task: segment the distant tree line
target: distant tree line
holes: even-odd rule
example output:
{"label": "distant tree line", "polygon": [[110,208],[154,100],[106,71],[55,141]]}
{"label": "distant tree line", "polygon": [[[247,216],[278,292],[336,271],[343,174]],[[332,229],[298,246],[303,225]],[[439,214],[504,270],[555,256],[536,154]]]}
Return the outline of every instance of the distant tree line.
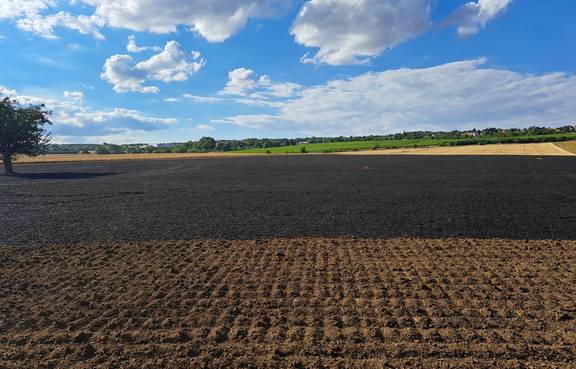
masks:
{"label": "distant tree line", "polygon": [[492,143],[516,143],[550,141],[550,138],[540,140],[534,137],[526,138],[528,136],[541,136],[553,134],[563,134],[576,133],[576,126],[566,126],[555,128],[533,126],[528,128],[517,128],[503,129],[497,128],[475,129],[464,131],[421,131],[407,132],[385,135],[321,137],[285,138],[276,139],[264,138],[249,138],[241,140],[216,140],[210,137],[204,137],[196,141],[191,141],[184,143],[174,143],[154,145],[142,144],[128,144],[118,145],[105,143],[101,144],[58,144],[48,145],[47,153],[91,153],[102,154],[147,153],[186,153],[220,151],[224,152],[253,149],[262,149],[297,145],[304,143],[308,144],[341,142],[364,141],[405,140],[430,139],[448,139],[461,140],[454,145],[465,145],[488,141]]}
{"label": "distant tree line", "polygon": [[141,144],[126,144],[120,145],[104,143],[105,144],[53,144],[49,145],[46,151],[50,154],[60,154],[83,153],[113,154],[128,153],[141,153],[146,152],[146,148],[151,145]]}

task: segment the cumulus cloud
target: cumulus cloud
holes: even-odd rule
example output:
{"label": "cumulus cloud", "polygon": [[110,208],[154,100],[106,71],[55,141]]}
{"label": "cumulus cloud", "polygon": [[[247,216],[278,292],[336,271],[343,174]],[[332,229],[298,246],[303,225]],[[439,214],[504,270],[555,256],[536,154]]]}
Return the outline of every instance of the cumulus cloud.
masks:
{"label": "cumulus cloud", "polygon": [[306,63],[321,63],[334,65],[355,64],[362,63],[390,48],[427,31],[430,26],[430,0],[310,0],[303,5],[292,27],[291,32],[297,42],[307,47],[319,48],[318,52],[312,57],[305,55],[301,60]]}
{"label": "cumulus cloud", "polygon": [[137,45],[135,35],[130,35],[128,38],[127,51],[133,53],[138,53],[149,50],[153,50],[157,52],[163,51],[162,50],[162,48],[155,46],[151,47],[145,46],[142,47]]}
{"label": "cumulus cloud", "polygon": [[128,55],[114,55],[106,60],[101,74],[101,78],[114,85],[113,89],[118,93],[134,92],[145,93],[157,93],[160,91],[158,87],[150,86],[141,86],[147,80],[147,76],[145,72],[136,68],[134,59]]}
{"label": "cumulus cloud", "polygon": [[254,71],[246,68],[239,68],[229,72],[229,81],[224,89],[220,94],[241,95],[241,96],[246,95],[246,91],[256,88],[259,84],[259,81],[255,79],[255,75]]}
{"label": "cumulus cloud", "polygon": [[105,63],[101,77],[103,79],[114,85],[114,90],[118,93],[132,92],[149,93],[157,93],[160,91],[158,87],[142,85],[149,80],[161,81],[166,83],[187,81],[194,74],[198,73],[205,64],[205,61],[201,57],[200,53],[194,51],[189,55],[182,51],[178,42],[174,41],[170,41],[166,45],[163,51],[140,63],[136,63],[132,57],[128,55],[115,55],[109,58]]}
{"label": "cumulus cloud", "polygon": [[15,97],[16,95],[16,91],[14,90],[8,89],[7,87],[0,85],[0,97]]}
{"label": "cumulus cloud", "polygon": [[45,104],[47,108],[53,112],[52,120],[55,125],[50,128],[55,137],[74,137],[82,141],[82,137],[89,137],[115,135],[124,135],[136,132],[152,132],[165,129],[177,123],[177,119],[151,117],[138,111],[120,108],[102,111],[92,110],[83,102],[83,93],[75,91],[68,91],[64,92],[65,99],[47,98],[20,94],[16,91],[0,85],[0,97],[8,96],[16,99],[23,104]]}
{"label": "cumulus cloud", "polygon": [[147,50],[147,47],[141,47],[137,46],[136,42],[136,38],[134,35],[130,35],[128,38],[128,42],[127,49],[128,52],[137,53]]}
{"label": "cumulus cloud", "polygon": [[[159,33],[175,33],[179,26],[184,26],[210,42],[223,42],[244,28],[250,19],[267,18],[282,14],[293,6],[294,0],[125,0],[82,0],[68,1],[72,4],[84,3],[90,5],[92,13],[87,15],[77,15],[62,11],[54,14],[44,14],[58,6],[61,0],[1,0],[0,5],[0,19],[15,19],[19,28],[46,38],[57,38],[56,27],[63,27],[104,40],[102,28],[107,26],[126,29]],[[339,65],[364,63],[383,52],[425,32],[431,27],[430,14],[431,0],[305,0],[293,25],[291,32],[297,42],[305,46],[319,49],[311,56],[307,53],[301,60],[306,63]],[[505,10],[513,0],[474,0],[458,8],[443,24],[457,26],[459,35],[466,36],[476,33],[490,21]],[[132,35],[127,46],[129,52],[140,52],[155,48],[138,46]]]}
{"label": "cumulus cloud", "polygon": [[446,25],[456,25],[458,34],[464,37],[473,35],[477,33],[486,26],[486,24],[505,11],[512,2],[512,0],[479,0],[475,2],[468,2],[456,10],[443,24]]}
{"label": "cumulus cloud", "polygon": [[56,5],[54,0],[2,0],[0,3],[0,19],[4,19],[15,18],[37,14],[42,11]]}
{"label": "cumulus cloud", "polygon": [[264,75],[258,76],[253,70],[245,68],[239,68],[229,72],[229,79],[224,89],[218,94],[223,95],[233,95],[253,98],[254,99],[287,98],[295,96],[302,88],[301,85],[293,83],[273,83],[268,75]]}
{"label": "cumulus cloud", "polygon": [[192,61],[190,61],[185,53],[181,51],[179,43],[175,41],[169,41],[162,52],[153,56],[149,59],[138,64],[136,68],[140,70],[145,71],[150,79],[166,82],[185,81],[192,75],[199,72],[205,63],[199,52],[193,50],[190,54]]}
{"label": "cumulus cloud", "polygon": [[58,5],[57,0],[2,0],[0,3],[0,20],[5,19],[16,19],[17,26],[22,30],[36,34],[42,37],[52,39],[57,38],[54,28],[58,27],[62,27],[78,31],[83,34],[91,35],[99,39],[105,39],[99,29],[105,25],[105,20],[97,15],[73,15],[67,12],[59,12],[55,14],[45,16],[40,13]]}
{"label": "cumulus cloud", "polygon": [[536,75],[523,74],[508,70],[485,67],[485,60],[479,59],[451,63],[429,68],[392,70],[378,73],[372,72],[348,79],[333,80],[325,84],[304,89],[300,97],[277,103],[275,114],[240,115],[214,121],[274,130],[299,132],[312,135],[384,134],[415,130],[444,130],[491,127],[516,127],[537,124],[571,124],[576,116],[576,106],[572,103],[576,98],[576,76],[559,73]]}
{"label": "cumulus cloud", "polygon": [[100,40],[105,39],[104,35],[100,32],[100,28],[104,26],[105,22],[104,19],[95,15],[90,16],[82,15],[72,15],[66,12],[60,12],[54,15],[44,16],[37,14],[32,14],[17,21],[17,26],[22,30],[33,33],[45,38],[52,39],[58,38],[54,29],[56,27],[62,27],[78,31],[79,33],[92,36]]}
{"label": "cumulus cloud", "polygon": [[137,31],[149,31],[157,33],[174,33],[179,25],[187,26],[210,42],[223,42],[244,27],[250,18],[260,18],[273,16],[291,4],[293,0],[166,0],[162,1],[152,0],[82,0],[83,2],[96,7],[96,14],[106,19],[110,27],[125,28]]}
{"label": "cumulus cloud", "polygon": [[45,16],[40,14],[58,5],[59,0],[1,0],[0,5],[0,19],[18,19],[18,26],[23,30],[32,32],[47,38],[55,38],[54,27],[58,26],[70,28],[99,38],[103,37],[99,29],[107,25],[112,27],[159,33],[168,33],[175,32],[178,26],[185,26],[210,42],[223,42],[246,26],[250,18],[269,18],[290,7],[294,0],[166,0],[162,1],[152,0],[82,0],[70,2],[74,4],[80,2],[94,7],[93,15],[73,15],[63,12]]}

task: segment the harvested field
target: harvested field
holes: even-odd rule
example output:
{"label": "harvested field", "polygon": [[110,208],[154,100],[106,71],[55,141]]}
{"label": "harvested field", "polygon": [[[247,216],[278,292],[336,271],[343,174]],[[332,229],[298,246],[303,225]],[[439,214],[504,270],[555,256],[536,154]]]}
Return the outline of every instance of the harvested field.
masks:
{"label": "harvested field", "polygon": [[568,151],[572,153],[576,154],[576,141],[568,141],[566,142],[562,142],[556,143],[556,145],[564,150]]}
{"label": "harvested field", "polygon": [[[417,155],[501,155],[522,156],[526,155],[535,156],[569,156],[573,153],[576,154],[576,148],[573,141],[563,143],[509,144],[460,146],[452,147],[410,148],[363,151],[354,151],[335,153],[345,155],[396,155],[400,154]],[[85,154],[51,154],[35,157],[18,157],[16,163],[49,163],[82,162],[118,161],[133,160],[166,160],[212,158],[224,158],[268,155],[264,152],[238,152],[191,153],[145,154],[113,154],[107,155]]]}
{"label": "harvested field", "polygon": [[576,359],[576,241],[520,241],[459,239],[437,240],[398,239],[382,240],[341,239],[274,239],[257,241],[192,241],[54,246],[41,248],[7,247],[0,249],[2,287],[0,357],[0,366],[28,368],[41,367],[201,368],[256,367],[332,368],[433,367],[484,368],[492,367],[521,368],[530,367],[571,368]]}
{"label": "harvested field", "polygon": [[559,144],[549,143],[533,143],[529,144],[499,144],[458,146],[448,147],[417,148],[413,148],[382,150],[360,151],[340,153],[344,155],[440,155],[459,156],[463,155],[470,156],[572,156],[574,151],[569,151]]}
{"label": "harvested field", "polygon": [[0,368],[7,368],[449,368],[572,368],[576,355],[576,160],[571,157],[371,156],[300,155],[144,161],[124,161],[19,165],[20,177],[0,177]]}
{"label": "harvested field", "polygon": [[111,154],[107,155],[87,154],[51,154],[34,157],[21,156],[17,158],[16,163],[50,163],[73,162],[113,161],[124,160],[148,160],[171,159],[208,158],[228,157],[238,155],[233,153],[170,153],[166,154],[162,153],[155,153],[151,154]]}

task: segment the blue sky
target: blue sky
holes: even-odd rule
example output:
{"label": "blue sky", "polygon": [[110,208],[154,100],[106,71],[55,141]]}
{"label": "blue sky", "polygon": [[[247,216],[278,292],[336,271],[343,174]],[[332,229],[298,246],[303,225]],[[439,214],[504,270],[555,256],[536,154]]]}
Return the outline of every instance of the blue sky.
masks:
{"label": "blue sky", "polygon": [[56,142],[181,142],[207,135],[222,139],[254,137],[284,137],[383,134],[422,129],[439,130],[540,125],[576,124],[576,50],[573,46],[576,35],[576,2],[569,0],[544,1],[532,0],[482,0],[469,2],[458,0],[265,0],[74,0],[2,0],[0,7],[0,94],[13,96],[26,103],[45,103],[53,112],[53,134]]}

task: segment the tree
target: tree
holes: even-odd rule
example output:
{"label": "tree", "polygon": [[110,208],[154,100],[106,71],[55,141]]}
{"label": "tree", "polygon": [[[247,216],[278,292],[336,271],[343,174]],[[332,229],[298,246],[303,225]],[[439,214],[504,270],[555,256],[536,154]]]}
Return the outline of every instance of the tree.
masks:
{"label": "tree", "polygon": [[50,141],[50,135],[43,126],[52,124],[48,118],[51,113],[45,109],[45,105],[36,105],[22,106],[15,100],[9,98],[5,98],[0,101],[0,154],[7,174],[13,174],[13,157],[16,155],[36,156],[45,152]]}
{"label": "tree", "polygon": [[216,140],[210,137],[202,137],[198,142],[198,149],[201,151],[213,151],[216,147]]}
{"label": "tree", "polygon": [[99,148],[94,152],[98,155],[108,155],[113,154],[105,147],[101,147],[103,148]]}

